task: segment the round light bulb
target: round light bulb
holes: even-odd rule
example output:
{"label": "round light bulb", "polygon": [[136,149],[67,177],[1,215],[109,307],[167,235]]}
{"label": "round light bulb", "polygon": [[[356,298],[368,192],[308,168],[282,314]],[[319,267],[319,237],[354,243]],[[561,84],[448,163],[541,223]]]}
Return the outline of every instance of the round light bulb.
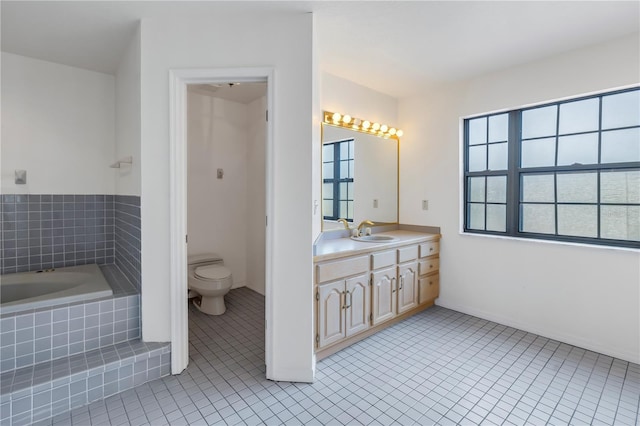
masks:
{"label": "round light bulb", "polygon": [[391,135],[395,135],[396,133],[396,129],[394,128],[390,128],[388,132]]}
{"label": "round light bulb", "polygon": [[373,123],[372,128],[373,131],[378,131],[376,130],[380,129],[380,124],[378,123]]}
{"label": "round light bulb", "polygon": [[371,125],[371,123],[370,122],[365,120],[362,124],[362,128],[365,130],[369,129]]}
{"label": "round light bulb", "polygon": [[350,123],[352,118],[351,117],[350,115],[344,115],[342,119],[343,123],[348,124]]}
{"label": "round light bulb", "polygon": [[337,113],[335,113],[332,115],[332,119],[334,123],[337,122],[339,122],[342,117],[341,114]]}
{"label": "round light bulb", "polygon": [[383,124],[380,128],[381,131],[383,132],[387,132],[388,128],[388,126]]}
{"label": "round light bulb", "polygon": [[403,136],[403,131],[399,129],[396,132],[396,136],[401,137]]}

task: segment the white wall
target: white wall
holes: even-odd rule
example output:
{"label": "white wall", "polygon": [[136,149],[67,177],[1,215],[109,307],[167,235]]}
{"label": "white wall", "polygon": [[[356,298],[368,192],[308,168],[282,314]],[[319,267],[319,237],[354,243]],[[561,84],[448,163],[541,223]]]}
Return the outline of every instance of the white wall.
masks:
{"label": "white wall", "polygon": [[140,139],[141,135],[140,122],[141,113],[140,103],[140,33],[138,28],[122,58],[117,70],[115,82],[116,110],[116,150],[112,162],[127,157],[132,156],[132,164],[123,166],[119,169],[112,169],[115,177],[115,190],[117,195],[140,195]]}
{"label": "white wall", "polygon": [[313,379],[312,250],[310,242],[312,235],[311,162],[312,118],[312,41],[313,19],[311,14],[227,14],[220,20],[205,15],[201,19],[163,18],[142,20],[142,165],[142,316],[143,338],[148,341],[170,341],[170,312],[169,155],[169,70],[175,68],[209,68],[274,67],[274,111],[270,112],[273,128],[273,190],[272,199],[274,216],[268,219],[275,238],[268,250],[272,258],[271,281],[273,322],[266,324],[273,332],[272,368],[266,372],[269,378],[281,380],[308,381]]}
{"label": "white wall", "polygon": [[[401,152],[401,223],[441,226],[443,238],[441,245],[441,295],[437,304],[634,362],[640,362],[640,257],[638,252],[597,247],[459,235],[461,203],[459,124],[460,117],[638,83],[640,74],[639,35],[635,35],[484,76],[457,85],[445,86],[425,96],[400,101],[399,115],[405,132]],[[421,211],[420,200],[427,198],[430,202],[428,211]]]}
{"label": "white wall", "polygon": [[265,294],[265,228],[264,224],[266,211],[265,186],[265,177],[266,143],[267,131],[265,117],[265,112],[267,108],[267,100],[265,96],[248,104],[247,118],[248,122],[247,155],[247,204],[246,233],[247,249],[246,255],[247,263],[247,275],[246,286],[263,295]]}
{"label": "white wall", "polygon": [[[247,249],[247,142],[248,136],[247,105],[188,90],[187,103],[188,198],[188,255],[215,253],[220,254],[233,274],[233,288],[244,286],[246,281]],[[217,179],[217,168],[223,169],[224,174],[222,179]]]}
{"label": "white wall", "polygon": [[[2,52],[2,131],[1,189],[3,193],[66,194],[112,194],[114,190],[114,171],[108,167],[113,161],[115,152],[115,85],[114,76]],[[14,185],[14,169],[23,169],[27,171],[27,185]]]}

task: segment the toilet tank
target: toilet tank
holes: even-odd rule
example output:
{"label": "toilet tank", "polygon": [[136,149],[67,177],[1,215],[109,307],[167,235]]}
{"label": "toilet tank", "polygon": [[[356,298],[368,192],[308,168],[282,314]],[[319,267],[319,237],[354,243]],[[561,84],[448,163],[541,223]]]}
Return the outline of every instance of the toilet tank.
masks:
{"label": "toilet tank", "polygon": [[196,266],[202,264],[222,263],[224,261],[220,255],[213,253],[207,253],[203,254],[200,254],[188,256],[188,266]]}

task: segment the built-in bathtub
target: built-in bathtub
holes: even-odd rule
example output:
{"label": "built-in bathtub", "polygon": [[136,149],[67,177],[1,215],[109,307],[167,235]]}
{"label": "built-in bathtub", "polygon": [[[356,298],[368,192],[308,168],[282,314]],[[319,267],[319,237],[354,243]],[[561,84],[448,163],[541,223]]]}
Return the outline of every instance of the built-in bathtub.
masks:
{"label": "built-in bathtub", "polygon": [[86,265],[60,268],[39,271],[8,274],[0,276],[0,311],[2,315],[53,306],[96,299],[111,296],[113,292],[97,264]]}

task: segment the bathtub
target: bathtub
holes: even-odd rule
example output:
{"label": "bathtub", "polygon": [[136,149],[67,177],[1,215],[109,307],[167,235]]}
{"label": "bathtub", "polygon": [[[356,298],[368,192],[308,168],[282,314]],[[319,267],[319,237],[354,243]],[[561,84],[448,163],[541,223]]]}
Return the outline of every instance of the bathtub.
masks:
{"label": "bathtub", "polygon": [[100,298],[113,295],[111,288],[105,279],[97,264],[52,269],[48,270],[0,275],[0,314],[5,314],[75,302]]}

